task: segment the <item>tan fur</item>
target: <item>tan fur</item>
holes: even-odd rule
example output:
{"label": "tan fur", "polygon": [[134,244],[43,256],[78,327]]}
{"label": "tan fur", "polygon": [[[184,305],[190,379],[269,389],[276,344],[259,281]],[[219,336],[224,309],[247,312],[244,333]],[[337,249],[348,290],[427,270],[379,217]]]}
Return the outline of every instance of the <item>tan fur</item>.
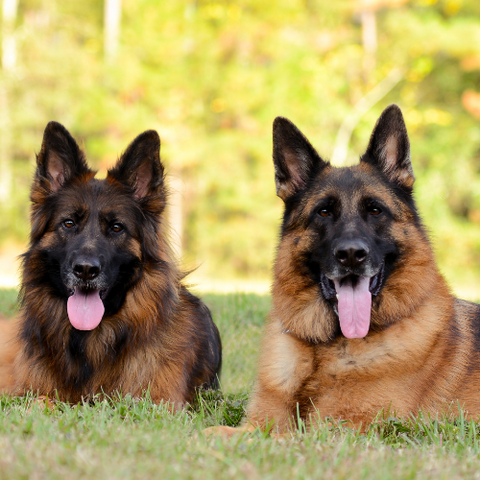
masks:
{"label": "tan fur", "polygon": [[[480,371],[471,372],[467,367],[473,340],[468,321],[472,308],[468,303],[454,299],[436,267],[429,244],[408,223],[397,226],[396,232],[408,254],[408,263],[399,266],[392,274],[382,292],[378,310],[372,311],[372,325],[383,323],[391,324],[387,329],[370,333],[365,339],[348,339],[340,337],[331,342],[314,344],[307,340],[315,335],[315,327],[323,324],[322,316],[333,314],[318,298],[313,286],[309,289],[303,289],[302,278],[294,273],[291,238],[287,235],[280,244],[273,287],[273,306],[269,322],[265,329],[256,388],[248,410],[248,420],[266,429],[273,418],[279,430],[284,431],[295,424],[295,404],[299,405],[303,418],[312,416],[341,418],[351,421],[355,426],[369,424],[381,410],[405,416],[420,409],[433,413],[439,412],[453,402],[459,402],[473,417],[480,413]],[[452,316],[456,316],[460,329],[458,333],[464,340],[454,349],[449,345],[448,334]],[[403,243],[404,234],[409,235],[409,242]],[[416,287],[412,289],[412,279],[421,279],[415,282]]]}
{"label": "tan fur", "polygon": [[328,345],[310,345],[298,339],[285,340],[289,335],[282,332],[282,325],[278,319],[272,318],[266,328],[256,389],[248,411],[248,418],[263,428],[267,427],[267,418],[273,419],[281,432],[295,424],[291,406],[298,402],[312,402],[305,407],[307,416],[343,418],[352,422],[355,426],[366,425],[372,421],[381,410],[403,416],[417,412],[419,408],[435,414],[457,401],[475,418],[480,410],[480,399],[478,395],[480,376],[478,372],[473,374],[466,369],[472,341],[467,322],[460,322],[461,328],[460,334],[466,337],[461,349],[451,352],[444,333],[454,309],[459,314],[468,314],[468,305],[458,302],[454,308],[454,300],[444,287],[440,292],[431,291],[432,300],[419,307],[414,316],[405,318],[383,332],[370,335],[364,339],[348,340],[342,337]]}
{"label": "tan fur", "polygon": [[[432,271],[428,285],[416,291],[408,305],[403,307],[402,319],[381,332],[373,332],[363,339],[348,339],[341,337],[330,343],[314,344],[296,337],[295,332],[302,332],[302,321],[309,325],[314,314],[314,302],[304,302],[301,297],[293,297],[278,278],[283,278],[282,272],[288,271],[288,265],[276,263],[276,277],[273,288],[273,307],[269,322],[265,328],[256,387],[248,409],[248,422],[267,430],[272,420],[280,433],[296,425],[296,406],[304,419],[330,417],[347,420],[357,427],[368,425],[381,412],[404,416],[422,410],[433,414],[447,410],[458,402],[467,412],[467,416],[477,418],[480,411],[480,372],[468,368],[474,339],[470,330],[469,319],[475,309],[469,303],[454,299],[430,257],[429,262],[421,264],[416,269],[408,265],[396,272],[395,281],[389,281],[390,289],[385,292],[386,299],[377,315],[393,316],[388,310],[401,310],[395,299],[403,295],[406,279]],[[449,343],[448,330],[452,315],[458,320],[461,342],[454,350]],[[425,245],[417,244],[419,255],[425,254]],[[285,329],[285,323],[294,327],[293,334]],[[318,316],[324,314],[321,307],[316,310]]]}

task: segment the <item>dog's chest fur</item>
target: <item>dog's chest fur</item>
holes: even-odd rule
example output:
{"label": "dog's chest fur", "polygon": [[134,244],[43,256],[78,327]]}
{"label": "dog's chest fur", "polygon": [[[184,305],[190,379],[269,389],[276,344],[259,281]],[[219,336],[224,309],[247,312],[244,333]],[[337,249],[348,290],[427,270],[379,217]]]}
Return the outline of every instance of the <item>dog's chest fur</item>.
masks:
{"label": "dog's chest fur", "polygon": [[[345,419],[356,425],[370,423],[379,413],[388,416],[405,416],[421,408],[426,411],[438,411],[442,404],[447,405],[458,397],[458,390],[468,370],[468,360],[452,343],[449,333],[455,323],[456,338],[462,338],[461,332],[471,329],[454,311],[453,297],[449,305],[446,297],[441,307],[433,301],[418,309],[414,317],[403,319],[382,331],[370,335],[366,338],[353,340],[340,337],[329,343],[313,343],[297,338],[294,333],[284,329],[280,319],[272,319],[266,329],[263,352],[260,360],[259,381],[262,390],[276,391],[279,396],[289,400],[286,405],[290,418],[333,417],[337,419]],[[478,409],[480,402],[464,389],[463,404]]]}

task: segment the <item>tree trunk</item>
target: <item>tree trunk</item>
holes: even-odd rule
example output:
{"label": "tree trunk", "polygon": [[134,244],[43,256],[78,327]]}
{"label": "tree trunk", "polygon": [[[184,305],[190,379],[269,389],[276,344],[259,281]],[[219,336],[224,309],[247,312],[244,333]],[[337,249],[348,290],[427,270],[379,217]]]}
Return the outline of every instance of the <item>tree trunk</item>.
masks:
{"label": "tree trunk", "polygon": [[10,198],[12,183],[12,131],[9,95],[9,82],[17,63],[15,29],[15,25],[17,10],[17,0],[3,0],[2,45],[2,75],[0,79],[0,183],[0,202],[4,203]]}
{"label": "tree trunk", "polygon": [[362,32],[362,42],[364,51],[363,68],[363,72],[365,83],[368,83],[371,72],[375,69],[376,63],[377,41],[377,32],[375,11],[371,10],[365,10],[360,13],[361,18]]}
{"label": "tree trunk", "polygon": [[121,11],[121,0],[105,0],[104,15],[104,53],[106,61],[110,63],[114,61],[117,55],[118,49],[120,31]]}
{"label": "tree trunk", "polygon": [[14,34],[17,9],[17,0],[3,0],[3,14],[2,37],[2,67],[4,71],[13,71],[16,65],[16,42]]}

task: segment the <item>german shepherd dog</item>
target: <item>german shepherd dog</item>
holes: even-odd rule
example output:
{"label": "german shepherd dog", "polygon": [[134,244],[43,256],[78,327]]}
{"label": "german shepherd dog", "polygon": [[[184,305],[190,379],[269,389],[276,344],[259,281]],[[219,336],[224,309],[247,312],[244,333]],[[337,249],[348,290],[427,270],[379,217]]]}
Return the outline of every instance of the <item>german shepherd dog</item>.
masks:
{"label": "german shepherd dog", "polygon": [[[384,414],[407,416],[421,411],[436,413],[457,407],[457,402],[472,416],[480,415],[480,306],[453,297],[437,268],[427,234],[417,211],[412,193],[414,181],[408,136],[401,111],[395,104],[383,111],[374,129],[367,149],[358,166],[335,168],[321,158],[306,138],[289,120],[280,117],[275,120],[273,130],[273,154],[277,192],[285,205],[272,291],[273,303],[262,345],[256,387],[248,407],[247,417],[250,426],[280,432],[295,428],[299,420],[306,424],[328,417],[349,421],[353,425],[366,427],[383,410]],[[220,432],[228,435],[233,432],[223,428]]]}
{"label": "german shepherd dog", "polygon": [[[176,408],[193,399],[196,387],[217,387],[221,363],[221,344],[218,331],[206,306],[181,284],[182,276],[173,259],[165,237],[162,215],[166,204],[164,169],[160,159],[160,140],[156,131],[145,131],[133,141],[104,180],[96,179],[77,143],[62,125],[52,121],[46,127],[31,193],[31,233],[29,250],[23,255],[23,275],[21,291],[21,315],[18,328],[17,349],[13,370],[3,365],[0,387],[20,394],[28,390],[64,401],[77,402],[97,394],[128,393],[136,397],[148,390],[153,401],[171,400]],[[8,348],[3,355],[12,358],[13,342],[5,342]]]}

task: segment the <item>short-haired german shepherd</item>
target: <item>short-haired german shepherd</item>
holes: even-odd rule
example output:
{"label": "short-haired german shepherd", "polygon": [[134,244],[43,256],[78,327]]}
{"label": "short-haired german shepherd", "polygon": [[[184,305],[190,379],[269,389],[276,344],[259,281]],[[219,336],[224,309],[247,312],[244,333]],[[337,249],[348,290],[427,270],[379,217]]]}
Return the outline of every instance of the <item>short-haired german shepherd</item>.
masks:
{"label": "short-haired german shepherd", "polygon": [[437,268],[427,234],[417,211],[412,193],[414,178],[410,157],[409,139],[400,109],[393,104],[383,112],[374,129],[367,149],[358,166],[335,168],[321,158],[306,138],[289,120],[280,117],[275,120],[273,130],[273,154],[277,192],[285,206],[272,289],[273,303],[261,350],[257,384],[247,411],[249,424],[266,429],[274,425],[279,432],[294,428],[299,419],[309,425],[313,418],[333,417],[366,427],[381,412],[403,416],[423,412],[441,412],[458,403],[472,416],[480,415],[480,306],[454,298]]}
{"label": "short-haired german shepherd", "polygon": [[[77,143],[62,125],[52,121],[46,127],[31,193],[31,233],[29,250],[24,254],[18,346],[13,372],[2,365],[0,386],[19,393],[28,390],[65,401],[77,402],[97,394],[128,393],[136,397],[148,390],[153,401],[169,400],[177,406],[192,401],[196,386],[217,387],[221,362],[221,346],[219,334],[207,307],[181,284],[182,276],[173,259],[166,238],[162,218],[166,202],[163,165],[160,160],[160,140],[156,131],[146,131],[135,139],[103,180],[96,179]],[[5,342],[12,358],[13,343]]]}

